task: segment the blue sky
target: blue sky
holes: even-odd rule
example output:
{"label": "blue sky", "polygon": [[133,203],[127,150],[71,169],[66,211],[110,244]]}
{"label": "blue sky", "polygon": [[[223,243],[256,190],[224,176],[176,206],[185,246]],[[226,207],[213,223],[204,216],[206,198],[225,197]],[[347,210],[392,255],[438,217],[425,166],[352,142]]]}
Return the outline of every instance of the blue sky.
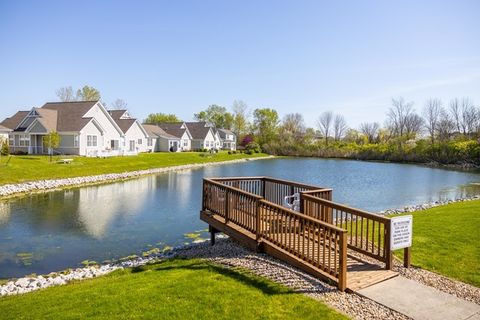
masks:
{"label": "blue sky", "polygon": [[151,112],[174,113],[188,121],[195,113],[213,103],[230,107],[234,99],[242,99],[252,109],[259,107],[274,107],[281,116],[293,112],[302,112],[308,125],[313,126],[320,113],[329,110],[343,114],[352,127],[366,121],[383,121],[392,97],[402,96],[415,102],[416,109],[420,111],[426,99],[437,96],[446,102],[453,97],[468,96],[480,105],[480,1],[229,1],[0,1],[0,119],[9,116],[19,109],[28,109],[56,99],[55,89],[70,85],[76,88],[87,84],[100,89],[103,100],[109,104],[117,98],[124,99],[133,115],[141,119]]}

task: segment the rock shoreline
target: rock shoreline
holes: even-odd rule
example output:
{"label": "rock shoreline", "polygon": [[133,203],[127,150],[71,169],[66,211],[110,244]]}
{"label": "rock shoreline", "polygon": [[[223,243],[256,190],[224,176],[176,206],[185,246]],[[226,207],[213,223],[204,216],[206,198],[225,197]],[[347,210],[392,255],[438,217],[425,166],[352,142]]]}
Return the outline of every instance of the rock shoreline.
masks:
{"label": "rock shoreline", "polygon": [[436,207],[447,205],[453,203],[464,202],[469,201],[480,200],[480,195],[474,195],[474,196],[462,198],[443,200],[436,201],[428,203],[406,206],[402,208],[394,209],[389,209],[378,212],[378,214],[383,215],[393,215],[397,214],[410,213],[416,211],[421,211]]}
{"label": "rock shoreline", "polygon": [[122,173],[113,173],[97,175],[58,179],[38,180],[29,182],[13,184],[0,185],[0,198],[25,193],[43,191],[48,191],[63,188],[94,184],[111,182],[134,178],[147,175],[163,173],[182,170],[200,168],[209,166],[244,162],[256,160],[261,160],[273,158],[273,156],[266,156],[268,157],[263,157],[239,159],[216,162],[200,163],[166,167],[124,172]]}

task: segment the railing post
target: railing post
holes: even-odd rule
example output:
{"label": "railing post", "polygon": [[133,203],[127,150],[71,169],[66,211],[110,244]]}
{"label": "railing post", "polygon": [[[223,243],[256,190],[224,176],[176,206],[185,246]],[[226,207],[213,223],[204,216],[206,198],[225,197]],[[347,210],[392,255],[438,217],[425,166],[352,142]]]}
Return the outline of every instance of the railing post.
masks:
{"label": "railing post", "polygon": [[256,203],[256,229],[255,227],[256,235],[256,239],[257,243],[260,239],[261,237],[261,218],[260,216],[261,212],[260,205],[260,201],[257,199],[255,203]]}
{"label": "railing post", "polygon": [[300,194],[300,205],[299,212],[301,213],[305,213],[305,209],[304,202],[305,201],[304,196],[304,191],[301,191]]}
{"label": "railing post", "polygon": [[205,198],[207,193],[206,190],[206,183],[205,179],[203,179],[202,190],[202,211],[205,211],[206,209],[206,198]]}
{"label": "railing post", "polygon": [[385,262],[386,266],[384,267],[388,270],[392,270],[392,256],[390,240],[391,232],[391,222],[389,219],[388,222],[384,224],[384,242]]}
{"label": "railing post", "polygon": [[266,191],[266,179],[264,178],[261,179],[262,183],[262,190],[261,195],[263,199],[265,199]]}
{"label": "railing post", "polygon": [[346,289],[347,285],[347,232],[345,231],[340,234],[340,241],[339,246],[340,250],[339,255],[339,270],[338,285],[338,289],[343,292]]}
{"label": "railing post", "polygon": [[230,199],[228,189],[226,189],[225,192],[225,223],[227,224],[229,221],[230,202]]}

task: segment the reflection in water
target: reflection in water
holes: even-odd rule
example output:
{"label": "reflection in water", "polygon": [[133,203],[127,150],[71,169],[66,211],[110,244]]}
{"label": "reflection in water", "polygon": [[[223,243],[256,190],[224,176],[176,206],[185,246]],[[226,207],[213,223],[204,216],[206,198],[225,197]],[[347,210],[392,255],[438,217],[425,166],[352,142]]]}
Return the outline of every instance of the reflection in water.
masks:
{"label": "reflection in water", "polygon": [[149,193],[155,189],[156,179],[146,177],[126,182],[89,187],[79,188],[78,201],[78,218],[84,227],[86,232],[94,238],[101,239],[105,233],[110,223],[119,217],[130,216],[140,213],[145,199]]}
{"label": "reflection in water", "polygon": [[10,215],[10,206],[9,202],[0,202],[0,225],[8,223]]}
{"label": "reflection in water", "polygon": [[[471,172],[451,171],[408,165],[308,158],[304,159],[278,159],[208,167],[149,176],[104,185],[90,186],[67,190],[36,194],[0,203],[0,277],[16,277],[35,272],[41,274],[76,266],[85,259],[100,261],[140,253],[153,247],[167,244],[171,246],[182,245],[187,239],[183,235],[207,227],[200,221],[198,215],[201,203],[202,178],[216,176],[270,176],[333,188],[333,200],[373,212],[433,201],[472,196],[480,193],[480,175]],[[22,260],[18,257],[31,257]]]}

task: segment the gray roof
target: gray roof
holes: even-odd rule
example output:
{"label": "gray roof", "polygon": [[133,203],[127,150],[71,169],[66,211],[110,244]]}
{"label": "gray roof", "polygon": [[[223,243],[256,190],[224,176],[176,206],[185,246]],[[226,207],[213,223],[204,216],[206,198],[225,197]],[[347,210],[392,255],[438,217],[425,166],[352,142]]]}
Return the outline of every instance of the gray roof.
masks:
{"label": "gray roof", "polygon": [[182,129],[183,123],[181,122],[173,122],[171,123],[158,123],[158,126],[167,133],[174,136],[178,138],[181,138],[184,134],[187,129],[183,128]]}
{"label": "gray roof", "polygon": [[187,122],[185,123],[192,137],[192,139],[205,139],[207,135],[211,128],[207,126],[206,122]]}
{"label": "gray roof", "polygon": [[29,111],[19,111],[12,116],[12,117],[4,119],[0,124],[1,125],[9,129],[13,130],[18,127],[18,126],[27,115],[28,115]]}
{"label": "gray roof", "polygon": [[147,133],[149,137],[153,138],[160,137],[169,139],[173,139],[178,140],[179,138],[166,132],[161,128],[157,125],[151,124],[142,124],[143,127]]}
{"label": "gray roof", "polygon": [[109,113],[120,128],[124,134],[125,134],[136,121],[134,118],[122,119],[121,118],[127,110],[108,110]]}
{"label": "gray roof", "polygon": [[11,129],[10,129],[4,126],[0,125],[0,132],[9,132],[13,130]]}
{"label": "gray roof", "polygon": [[72,132],[80,131],[92,118],[89,117],[87,118],[82,117],[99,101],[78,101],[76,102],[49,102],[42,106],[41,109],[56,110],[57,112],[57,131],[74,131]]}

